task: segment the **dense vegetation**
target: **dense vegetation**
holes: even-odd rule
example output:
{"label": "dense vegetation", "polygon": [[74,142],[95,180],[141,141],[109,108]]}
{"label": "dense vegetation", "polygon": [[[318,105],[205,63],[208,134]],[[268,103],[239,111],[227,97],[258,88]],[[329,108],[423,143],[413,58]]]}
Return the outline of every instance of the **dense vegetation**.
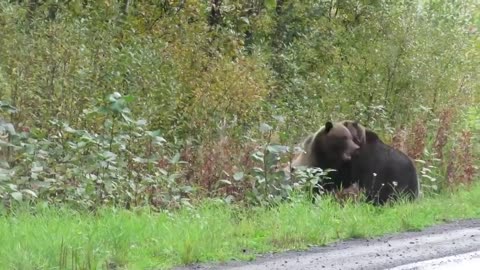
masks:
{"label": "dense vegetation", "polygon": [[[282,182],[277,169],[292,156],[293,146],[328,120],[355,119],[381,134],[384,139],[417,159],[424,192],[439,192],[460,183],[467,184],[473,181],[479,153],[479,124],[480,70],[479,5],[474,1],[371,1],[367,0],[305,1],[284,0],[140,1],[30,1],[1,1],[0,7],[0,92],[3,137],[1,143],[3,160],[0,172],[0,194],[6,207],[16,200],[68,204],[90,209],[103,205],[115,205],[128,208],[145,205],[160,208],[181,206],[206,196],[245,202],[270,202],[296,186]],[[301,178],[308,184],[311,176]]]}
{"label": "dense vegetation", "polygon": [[46,207],[40,204],[33,208],[15,209],[14,213],[6,215],[0,209],[0,237],[3,243],[0,247],[0,264],[3,269],[22,270],[56,269],[61,270],[159,270],[181,265],[201,262],[224,261],[235,259],[252,259],[259,253],[292,249],[305,249],[312,245],[325,245],[341,239],[370,237],[409,230],[419,230],[425,227],[451,220],[470,218],[480,218],[478,199],[480,195],[480,184],[449,194],[442,193],[437,197],[428,197],[416,203],[400,203],[387,207],[375,207],[369,204],[359,204],[349,203],[342,205],[331,199],[322,200],[321,204],[313,204],[298,196],[292,202],[282,203],[273,208],[259,207],[236,207],[219,201],[205,200],[192,209],[184,207],[173,212],[153,213],[147,209],[125,210],[107,206],[94,214],[60,207]]}

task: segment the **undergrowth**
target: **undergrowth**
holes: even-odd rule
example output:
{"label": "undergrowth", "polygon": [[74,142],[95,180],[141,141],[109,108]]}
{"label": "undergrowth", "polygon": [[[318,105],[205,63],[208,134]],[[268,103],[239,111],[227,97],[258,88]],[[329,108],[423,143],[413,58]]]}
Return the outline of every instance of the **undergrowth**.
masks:
{"label": "undergrowth", "polygon": [[343,239],[377,236],[396,232],[417,230],[449,220],[480,217],[478,202],[480,188],[477,183],[469,188],[461,188],[455,192],[428,196],[416,203],[400,203],[380,208],[369,204],[346,202],[340,205],[331,197],[324,197],[316,206],[303,196],[295,196],[292,202],[279,204],[276,208],[264,207],[247,208],[230,205],[218,200],[206,200],[196,207],[156,213],[147,208],[137,208],[131,211],[119,208],[101,208],[95,213],[74,210],[67,207],[50,207],[45,204],[32,207],[27,205],[7,214],[5,209],[0,212],[0,237],[3,241],[0,250],[0,265],[9,269],[84,269],[165,269],[174,266],[203,262],[226,261],[234,259],[248,260],[254,258],[258,253],[307,248],[313,245],[324,245]]}
{"label": "undergrowth", "polygon": [[211,197],[249,205],[272,205],[286,199],[296,190],[309,190],[317,179],[308,175],[300,176],[295,183],[285,181],[283,170],[298,151],[296,144],[330,120],[354,119],[375,131],[387,142],[407,153],[416,160],[423,192],[439,193],[461,185],[473,184],[478,166],[478,99],[479,95],[478,4],[474,1],[394,2],[382,3],[352,0],[344,1],[235,1],[64,1],[2,1],[0,5],[0,197],[5,208],[21,202],[75,205],[79,209],[93,210],[102,206],[130,208],[148,205],[157,210],[189,207]]}

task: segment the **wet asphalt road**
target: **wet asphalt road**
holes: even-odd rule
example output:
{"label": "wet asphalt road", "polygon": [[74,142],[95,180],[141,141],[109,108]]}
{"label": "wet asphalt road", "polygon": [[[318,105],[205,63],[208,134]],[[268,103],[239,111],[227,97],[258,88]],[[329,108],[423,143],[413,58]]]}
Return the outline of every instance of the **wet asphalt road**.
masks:
{"label": "wet asphalt road", "polygon": [[444,257],[436,259],[414,263],[393,268],[390,270],[446,270],[451,269],[472,270],[476,270],[480,269],[480,251],[475,252],[471,252],[463,254],[456,255]]}
{"label": "wet asphalt road", "polygon": [[[370,239],[360,239],[344,241],[324,247],[313,248],[305,252],[290,252],[260,256],[257,260],[250,262],[232,262],[221,264],[208,264],[185,267],[180,269],[198,270],[203,269],[254,270],[281,270],[340,269],[344,270],[349,269],[388,269],[395,268],[395,270],[420,269],[463,269],[469,265],[473,269],[480,269],[480,220],[464,220],[432,227],[419,232],[410,232]],[[463,264],[462,268],[457,266]]]}

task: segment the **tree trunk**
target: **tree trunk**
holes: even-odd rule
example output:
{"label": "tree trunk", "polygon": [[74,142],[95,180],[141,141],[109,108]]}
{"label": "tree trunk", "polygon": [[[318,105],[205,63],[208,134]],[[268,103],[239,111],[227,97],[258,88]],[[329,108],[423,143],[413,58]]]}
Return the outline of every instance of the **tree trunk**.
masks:
{"label": "tree trunk", "polygon": [[133,0],[123,0],[122,7],[121,5],[121,10],[122,14],[126,16],[127,15],[128,15],[130,5]]}
{"label": "tree trunk", "polygon": [[210,14],[208,18],[208,22],[210,26],[220,25],[222,21],[222,17],[220,9],[222,2],[221,0],[212,0],[211,3],[211,7]]}

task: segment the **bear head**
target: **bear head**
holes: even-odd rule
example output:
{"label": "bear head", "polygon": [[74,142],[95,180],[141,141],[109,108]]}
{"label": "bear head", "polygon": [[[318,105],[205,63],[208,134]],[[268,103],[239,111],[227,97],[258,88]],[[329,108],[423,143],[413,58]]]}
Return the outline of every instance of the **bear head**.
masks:
{"label": "bear head", "polygon": [[348,120],[346,120],[341,122],[350,132],[353,138],[353,140],[356,144],[360,146],[365,145],[366,141],[366,128],[360,124],[356,121]]}
{"label": "bear head", "polygon": [[335,169],[339,168],[343,163],[351,160],[352,156],[360,147],[355,141],[349,129],[343,123],[338,123],[326,122],[325,126],[323,127],[313,135],[309,136],[304,143],[304,152],[299,155],[292,163],[292,167],[304,166],[307,167],[318,167],[324,169],[330,168]]}

